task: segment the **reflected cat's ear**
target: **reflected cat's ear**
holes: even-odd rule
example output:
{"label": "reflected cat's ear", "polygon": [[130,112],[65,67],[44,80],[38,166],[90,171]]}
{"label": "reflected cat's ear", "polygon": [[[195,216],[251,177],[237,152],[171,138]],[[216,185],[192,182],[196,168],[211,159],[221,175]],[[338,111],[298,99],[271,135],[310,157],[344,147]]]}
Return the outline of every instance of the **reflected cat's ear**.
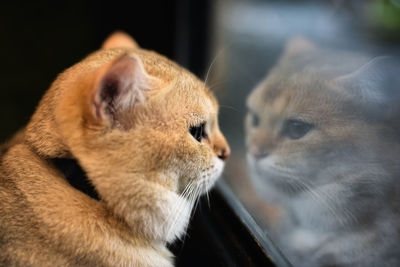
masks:
{"label": "reflected cat's ear", "polygon": [[356,97],[356,99],[360,100],[364,103],[373,104],[385,104],[391,102],[391,100],[398,100],[400,96],[400,90],[399,86],[400,82],[400,64],[390,57],[386,56],[377,57],[368,62],[352,73],[335,79],[335,83],[341,87],[347,92]]}
{"label": "reflected cat's ear", "polygon": [[123,47],[132,48],[137,48],[139,47],[137,43],[132,37],[125,33],[120,31],[112,34],[106,39],[102,45],[102,49],[107,49]]}
{"label": "reflected cat's ear", "polygon": [[284,57],[289,57],[301,53],[313,50],[317,47],[312,43],[312,42],[303,37],[299,36],[293,38],[289,40],[283,53]]}
{"label": "reflected cat's ear", "polygon": [[91,99],[91,112],[92,116],[96,121],[101,123],[108,122],[114,124],[116,120],[118,121],[123,111],[134,108],[137,104],[146,102],[146,93],[154,88],[156,80],[145,71],[143,64],[139,58],[131,55],[123,55],[101,69],[100,69],[95,81],[94,88]]}

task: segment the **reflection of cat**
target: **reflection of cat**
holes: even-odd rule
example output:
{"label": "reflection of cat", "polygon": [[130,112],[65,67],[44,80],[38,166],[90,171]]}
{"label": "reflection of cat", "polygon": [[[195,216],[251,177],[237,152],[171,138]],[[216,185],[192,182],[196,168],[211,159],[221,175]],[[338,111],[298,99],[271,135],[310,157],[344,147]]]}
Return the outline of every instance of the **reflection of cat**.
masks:
{"label": "reflection of cat", "polygon": [[[172,256],[164,245],[180,237],[185,230],[195,198],[209,190],[222,171],[225,159],[229,156],[229,148],[218,126],[217,118],[218,106],[211,92],[194,76],[169,60],[155,53],[140,49],[131,38],[119,32],[108,39],[103,48],[61,74],[47,92],[24,131],[2,148],[0,171],[0,266],[172,266]],[[52,158],[76,158],[100,196],[100,201],[91,198],[69,185],[54,164]]]}
{"label": "reflection of cat", "polygon": [[399,112],[400,94],[400,74],[398,66],[388,58],[382,57],[371,60],[363,56],[342,52],[319,49],[304,39],[296,39],[290,43],[281,59],[265,80],[260,83],[248,98],[249,112],[246,118],[248,161],[252,173],[251,177],[256,189],[268,204],[282,207],[281,219],[269,229],[273,237],[296,266],[400,266],[400,181],[400,130]]}

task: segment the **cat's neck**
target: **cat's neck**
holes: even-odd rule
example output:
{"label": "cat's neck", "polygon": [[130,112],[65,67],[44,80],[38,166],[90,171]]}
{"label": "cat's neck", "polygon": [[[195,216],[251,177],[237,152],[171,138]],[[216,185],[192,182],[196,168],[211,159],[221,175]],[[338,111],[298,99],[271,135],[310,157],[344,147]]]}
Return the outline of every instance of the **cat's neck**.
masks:
{"label": "cat's neck", "polygon": [[85,172],[79,164],[77,160],[73,159],[63,158],[52,158],[50,160],[54,167],[58,169],[64,176],[71,186],[82,192],[92,198],[97,200],[101,200],[98,193],[88,178]]}

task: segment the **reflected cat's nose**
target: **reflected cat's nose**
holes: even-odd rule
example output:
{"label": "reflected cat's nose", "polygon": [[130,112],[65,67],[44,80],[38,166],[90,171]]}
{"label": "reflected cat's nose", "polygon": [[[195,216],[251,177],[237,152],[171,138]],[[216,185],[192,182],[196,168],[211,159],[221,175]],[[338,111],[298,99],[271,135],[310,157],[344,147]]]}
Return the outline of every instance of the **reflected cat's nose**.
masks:
{"label": "reflected cat's nose", "polygon": [[265,152],[261,153],[254,155],[254,157],[258,160],[268,157],[269,154]]}
{"label": "reflected cat's nose", "polygon": [[250,154],[255,158],[253,159],[259,160],[263,158],[264,158],[268,157],[269,153],[267,153],[263,148],[252,146],[254,147],[250,147],[249,150]]}

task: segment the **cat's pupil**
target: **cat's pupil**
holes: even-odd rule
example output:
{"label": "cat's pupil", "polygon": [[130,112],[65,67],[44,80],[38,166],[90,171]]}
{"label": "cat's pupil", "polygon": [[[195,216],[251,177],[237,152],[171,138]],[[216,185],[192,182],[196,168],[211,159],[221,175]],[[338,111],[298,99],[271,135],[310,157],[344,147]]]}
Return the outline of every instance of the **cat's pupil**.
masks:
{"label": "cat's pupil", "polygon": [[200,143],[202,138],[206,138],[207,136],[204,130],[205,123],[204,122],[195,126],[190,127],[189,131],[192,136]]}
{"label": "cat's pupil", "polygon": [[287,137],[294,140],[299,139],[303,137],[314,127],[312,124],[304,122],[299,120],[294,119],[290,119],[285,122],[283,127],[281,133],[282,136]]}

